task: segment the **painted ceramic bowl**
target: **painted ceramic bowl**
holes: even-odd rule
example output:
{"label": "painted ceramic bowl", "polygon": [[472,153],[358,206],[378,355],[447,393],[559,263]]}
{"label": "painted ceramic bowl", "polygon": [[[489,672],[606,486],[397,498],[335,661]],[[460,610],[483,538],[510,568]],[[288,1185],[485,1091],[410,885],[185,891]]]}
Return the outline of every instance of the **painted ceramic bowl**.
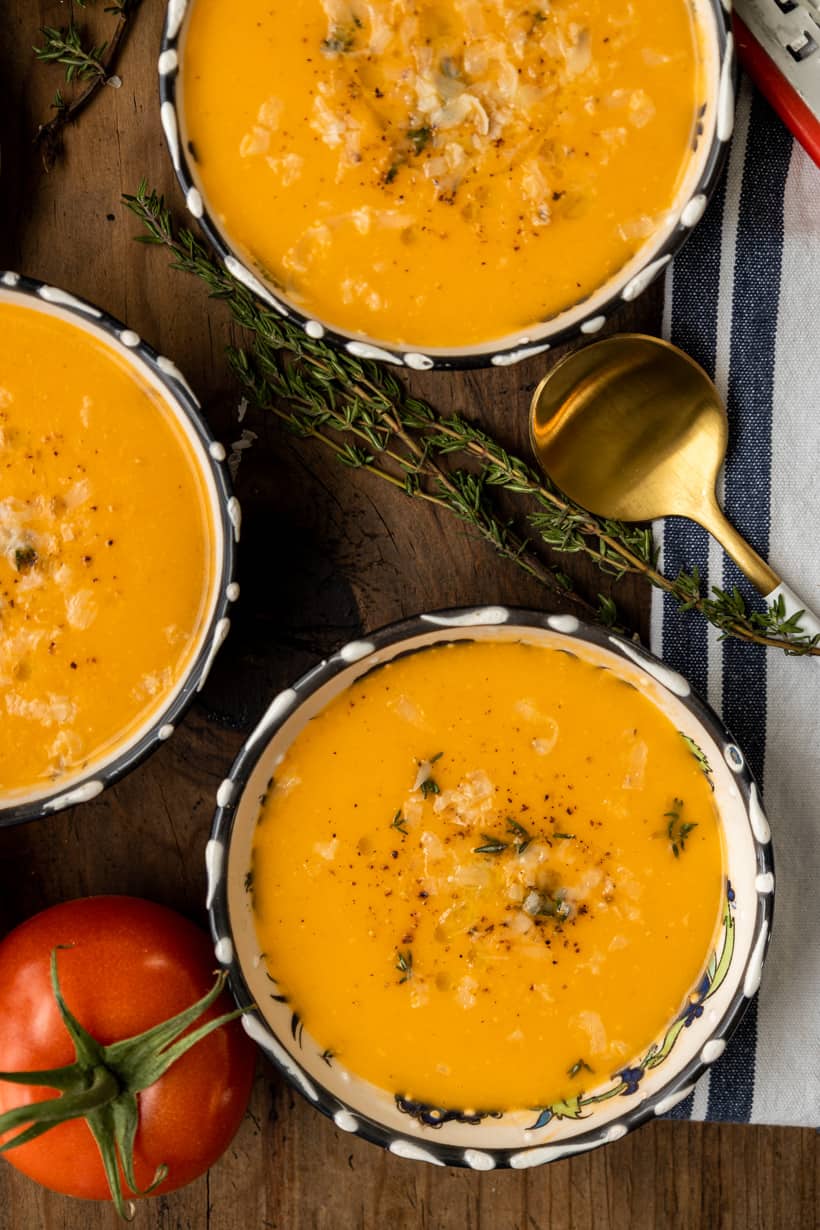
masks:
{"label": "painted ceramic bowl", "polygon": [[[715,715],[693,694],[687,681],[637,645],[570,617],[495,607],[425,614],[347,645],[274,698],[219,790],[213,832],[207,848],[208,906],[217,959],[228,971],[237,1002],[249,1010],[242,1020],[246,1030],[294,1087],[339,1127],[410,1159],[483,1170],[499,1167],[528,1168],[615,1141],[639,1125],[665,1113],[689,1095],[699,1075],[723,1054],[729,1037],[759,985],[771,928],[774,882],[769,827],[743,754]],[[715,948],[683,1008],[641,1055],[609,1079],[596,1078],[577,1100],[495,1114],[447,1110],[399,1099],[345,1069],[335,1056],[331,1064],[272,981],[258,943],[253,917],[252,846],[258,816],[275,770],[292,741],[329,702],[376,667],[423,649],[466,641],[509,641],[564,650],[613,672],[646,696],[690,743],[710,781],[724,844],[724,888]]]}
{"label": "painted ceramic bowl", "polygon": [[[361,323],[341,325],[333,316],[331,300],[321,308],[300,307],[292,290],[283,289],[252,253],[253,241],[241,246],[222,220],[225,211],[211,204],[202,179],[201,152],[190,134],[183,103],[187,44],[195,0],[170,0],[167,9],[159,66],[162,123],[173,164],[184,193],[188,212],[198,221],[228,271],[281,314],[300,325],[311,339],[325,338],[357,357],[379,360],[415,369],[476,367],[513,364],[576,336],[597,334],[620,306],[637,298],[664,269],[700,219],[720,174],[733,125],[734,107],[733,45],[726,0],[692,0],[698,21],[705,78],[693,150],[673,192],[672,207],[662,209],[653,223],[646,223],[637,246],[613,262],[621,265],[614,274],[594,275],[588,284],[573,280],[582,299],[563,307],[572,294],[569,289],[556,307],[533,308],[534,326],[510,325],[467,345],[438,345],[436,341],[398,344],[389,337],[380,336],[363,309]],[[234,178],[243,184],[254,137],[244,137]],[[258,242],[277,227],[277,211],[273,208],[259,233]],[[323,279],[323,286],[352,281],[336,273]],[[497,300],[498,295],[476,291],[470,302]],[[225,118],[215,114],[201,121],[226,128]],[[405,247],[391,264],[406,263],[413,248]],[[243,189],[247,198],[258,199],[258,189]],[[436,262],[434,254],[425,258],[424,269]],[[565,194],[553,192],[551,200],[558,201]],[[410,286],[403,300],[414,299]],[[337,49],[326,39],[322,48]],[[232,206],[234,213],[242,208],[238,200]],[[357,224],[362,231],[366,223],[360,217]],[[240,54],[235,46],[228,55]]]}
{"label": "painted ceramic bowl", "polygon": [[[128,640],[128,630],[119,613],[106,618],[107,659],[86,658],[70,663],[73,673],[92,663],[87,692],[109,688],[135,697],[134,708],[125,725],[114,725],[87,755],[65,756],[62,768],[40,772],[27,783],[10,785],[0,793],[0,825],[9,825],[41,817],[91,799],[138,764],[146,756],[171,737],[183,713],[206,680],[216,654],[230,629],[229,608],[240,592],[234,578],[235,544],[239,536],[240,510],[226,475],[224,447],[213,439],[201,415],[198,401],[176,365],[143,342],[137,334],[89,303],[65,291],[11,272],[0,273],[0,312],[19,311],[20,328],[46,330],[57,339],[53,320],[78,328],[89,341],[89,356],[99,356],[100,371],[110,369],[125,391],[161,407],[168,443],[165,478],[171,482],[178,458],[184,457],[202,509],[201,559],[209,584],[192,575],[191,590],[197,589],[190,635],[180,627],[151,625],[156,643],[180,644],[177,658],[166,676],[141,678],[139,693],[127,693],[128,676],[108,673],[122,655],[114,647]],[[48,448],[44,451],[52,471],[42,462],[39,494],[25,502],[41,508],[29,516],[14,512],[20,498],[1,499],[3,549],[12,585],[47,585],[64,605],[62,616],[53,619],[49,661],[58,662],[62,649],[61,634],[70,636],[96,622],[109,600],[108,582],[119,583],[118,602],[125,591],[121,565],[139,546],[145,525],[130,513],[120,541],[100,537],[101,522],[94,522],[100,557],[95,561],[90,554],[79,558],[80,540],[71,526],[75,508],[78,517],[107,516],[113,506],[98,508],[87,493],[94,490],[91,466],[72,456],[70,483],[67,460],[58,476]],[[144,429],[118,424],[116,417],[132,411],[114,397],[106,398],[103,386],[89,387],[89,392],[108,407],[105,420],[93,417],[97,412],[85,397],[76,428],[89,452],[102,452],[93,445],[103,431],[113,450],[99,464],[100,477],[114,454],[135,464],[136,451],[144,444]],[[43,715],[33,710],[42,702],[21,694],[15,710],[11,706],[13,688],[6,682],[6,709],[15,716],[35,718],[15,738],[47,740],[73,738],[64,734],[72,696],[66,691],[65,705]],[[46,380],[70,399],[68,380],[74,376],[66,358],[66,374],[61,378],[44,363],[42,375],[34,375],[30,395],[33,399],[46,398]],[[14,517],[29,535],[39,534],[49,555],[30,567],[38,554],[33,547],[15,548],[15,538],[21,531]],[[164,575],[155,555],[143,567],[151,569],[155,593],[162,594],[155,580]],[[141,508],[124,478],[122,507]],[[161,508],[151,481],[145,483],[144,504]],[[181,533],[179,526],[161,523],[150,531],[157,534]],[[132,603],[126,607],[132,623],[149,618]],[[52,619],[51,609],[46,618],[42,604],[30,614],[35,624]],[[14,448],[15,425],[13,420],[0,444]],[[41,654],[44,646],[41,639],[24,645],[25,653]],[[14,404],[5,388],[0,390],[0,409]],[[11,669],[11,647],[0,659],[0,667]],[[54,458],[60,457],[59,436],[50,436]],[[87,378],[87,367],[78,364],[75,375],[79,383]],[[70,356],[72,333],[66,331],[61,342]],[[66,689],[49,686],[43,703],[56,700],[52,693]],[[79,597],[70,588],[78,576],[83,587]],[[67,439],[61,456],[66,457],[70,447],[81,447]],[[93,575],[100,570],[99,602]],[[45,485],[47,474],[52,474],[55,491]],[[0,373],[0,385],[9,381],[9,372]],[[87,475],[74,485],[73,472]],[[7,340],[14,329],[6,320]],[[46,429],[57,433],[59,427],[47,423]],[[105,490],[116,496],[117,488],[109,485]],[[31,416],[20,421],[24,429],[31,420]],[[42,563],[44,570],[39,579],[35,573]],[[97,601],[96,614],[88,614]],[[70,561],[66,552],[75,549]]]}

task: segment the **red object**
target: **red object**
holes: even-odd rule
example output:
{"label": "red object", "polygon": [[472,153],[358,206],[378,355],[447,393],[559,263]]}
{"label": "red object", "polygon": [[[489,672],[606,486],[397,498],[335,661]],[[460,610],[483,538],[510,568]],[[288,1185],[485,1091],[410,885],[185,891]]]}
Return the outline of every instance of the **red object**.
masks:
{"label": "red object", "polygon": [[740,62],[755,84],[761,91],[799,142],[805,148],[816,164],[820,167],[820,117],[815,115],[735,12],[733,19],[738,56]]}
{"label": "red object", "polygon": [[[72,1063],[74,1049],[55,1002],[49,975],[50,952],[57,946],[70,945],[58,953],[59,983],[69,1010],[100,1043],[108,1044],[144,1031],[194,1004],[213,984],[214,952],[205,933],[177,913],[148,901],[122,896],[101,896],[71,901],[43,911],[9,933],[0,943],[0,1071],[32,1071]],[[200,1176],[226,1150],[244,1115],[252,1085],[256,1050],[236,1020],[204,1038],[138,1097],[139,1125],[135,1147],[135,1171],[139,1187],[148,1186],[158,1165],[167,1164],[170,1173],[155,1193],[172,1191]],[[57,1125],[43,1135],[4,1154],[8,1162],[44,1186],[69,1195],[94,1199],[111,1199],[100,1155],[86,1121],[77,1118]],[[55,1095],[44,1087],[0,1082],[0,1112]],[[233,1008],[225,994],[207,1011],[202,1023]]]}

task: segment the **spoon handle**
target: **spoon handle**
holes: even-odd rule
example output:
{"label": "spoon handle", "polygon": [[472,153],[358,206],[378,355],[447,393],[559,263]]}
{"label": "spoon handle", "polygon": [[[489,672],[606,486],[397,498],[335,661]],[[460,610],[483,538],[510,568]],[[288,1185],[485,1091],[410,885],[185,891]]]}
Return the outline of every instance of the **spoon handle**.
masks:
{"label": "spoon handle", "polygon": [[798,597],[744,539],[727,519],[716,501],[711,501],[696,519],[713,535],[747,578],[770,604],[782,598],[787,618],[802,612],[800,619],[801,630],[811,636],[820,635],[820,619]]}

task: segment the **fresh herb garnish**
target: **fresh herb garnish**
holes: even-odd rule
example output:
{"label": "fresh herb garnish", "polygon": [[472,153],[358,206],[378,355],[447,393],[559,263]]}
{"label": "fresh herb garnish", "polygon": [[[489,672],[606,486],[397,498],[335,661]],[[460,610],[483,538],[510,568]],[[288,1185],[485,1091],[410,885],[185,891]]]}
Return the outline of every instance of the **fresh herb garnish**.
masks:
{"label": "fresh herb garnish", "polygon": [[531,889],[524,901],[523,906],[524,912],[535,918],[544,916],[565,919],[570,916],[571,908],[569,903],[564,900],[563,890],[559,889],[553,894],[546,893],[535,889]]}
{"label": "fresh herb garnish", "polygon": [[691,737],[680,731],[679,733],[691,753],[701,768],[709,783],[713,792],[715,788],[712,776],[712,769],[709,761],[706,755],[697,743]]}
{"label": "fresh herb garnish", "polygon": [[671,844],[672,851],[675,858],[679,858],[681,852],[685,850],[686,839],[694,828],[698,826],[696,822],[686,822],[682,820],[681,815],[684,804],[682,799],[674,798],[672,809],[664,814],[668,820],[667,831],[667,836]]}
{"label": "fresh herb garnish", "polygon": [[508,831],[520,839],[515,844],[516,853],[523,854],[533,839],[530,833],[518,822],[514,818],[508,817]]}
{"label": "fresh herb garnish", "polygon": [[473,853],[492,854],[497,854],[502,852],[509,848],[507,843],[483,832],[482,837],[484,844],[478,847],[474,848]]}
{"label": "fresh herb garnish", "polygon": [[407,163],[408,157],[412,154],[418,155],[423,151],[432,139],[433,131],[427,124],[420,127],[408,130],[406,135],[410,148],[405,147],[394,150],[394,158],[385,174],[382,182],[386,185],[391,184],[395,179],[401,167]]}
{"label": "fresh herb garnish", "polygon": [[562,832],[555,832],[551,835],[553,839],[564,840],[570,840],[574,839],[575,835],[570,833]]}
{"label": "fresh herb garnish", "polygon": [[567,1074],[570,1078],[574,1078],[580,1074],[584,1070],[594,1075],[594,1070],[584,1059],[580,1059],[574,1063],[568,1071]]}
{"label": "fresh herb garnish", "polygon": [[[421,790],[423,799],[427,799],[431,795],[436,795],[440,794],[440,788],[437,782],[430,775],[420,783],[418,788]],[[426,761],[418,763],[431,767],[442,758],[444,752],[439,752]]]}
{"label": "fresh herb garnish", "polygon": [[349,52],[355,45],[355,29],[362,24],[354,21],[351,25],[339,24],[334,26],[329,36],[321,41],[321,49],[328,54],[340,54]]}
{"label": "fresh herb garnish", "polygon": [[432,138],[432,130],[428,125],[424,125],[417,128],[408,130],[407,135],[408,139],[412,145],[415,153],[420,154],[426,147]]}
{"label": "fresh herb garnish", "polygon": [[553,896],[548,896],[544,897],[542,905],[538,913],[549,917],[556,916],[562,918],[568,918],[571,911],[571,906],[563,899],[563,895],[560,891]]}
{"label": "fresh herb garnish", "polygon": [[36,551],[32,546],[21,548],[17,548],[14,553],[14,559],[16,570],[19,572],[25,571],[31,568],[36,564],[38,556]]}
{"label": "fresh herb garnish", "polygon": [[406,836],[408,832],[406,825],[406,821],[401,810],[397,810],[391,823],[391,828],[396,829]]}
{"label": "fresh herb garnish", "polygon": [[407,949],[404,953],[400,949],[397,953],[397,959],[395,967],[402,975],[399,981],[399,986],[412,978],[413,970],[413,957],[411,949]]}
{"label": "fresh herb garnish", "polygon": [[508,817],[508,825],[507,832],[519,839],[511,844],[488,833],[482,833],[483,844],[473,849],[473,853],[492,854],[499,854],[507,850],[512,846],[518,854],[523,854],[533,839],[532,835],[518,822],[513,817]]}

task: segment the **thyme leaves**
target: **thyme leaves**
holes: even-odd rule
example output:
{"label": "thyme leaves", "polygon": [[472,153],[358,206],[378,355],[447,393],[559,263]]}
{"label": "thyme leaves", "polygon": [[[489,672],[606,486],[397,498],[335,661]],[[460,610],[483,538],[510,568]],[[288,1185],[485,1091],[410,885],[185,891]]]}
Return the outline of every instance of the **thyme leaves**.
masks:
{"label": "thyme leaves", "polygon": [[357,23],[359,27],[362,22],[342,23],[335,24],[330,33],[321,43],[321,48],[324,53],[330,55],[344,54],[350,52],[355,45]]}
{"label": "thyme leaves", "polygon": [[715,788],[713,777],[713,771],[709,760],[705,753],[695,740],[680,730],[679,733],[690,752],[697,762],[707,779],[713,792]]}
{"label": "thyme leaves", "polygon": [[407,134],[407,138],[411,145],[414,153],[418,155],[422,152],[431,141],[433,134],[432,128],[428,125],[422,125],[416,128],[408,130]]}
{"label": "thyme leaves", "polygon": [[515,842],[509,842],[490,834],[485,833],[481,834],[483,844],[473,849],[473,853],[488,854],[500,854],[510,849],[514,849],[517,854],[523,854],[532,842],[534,836],[512,817],[508,817],[507,824],[507,833],[516,838]]}
{"label": "thyme leaves", "polygon": [[568,918],[572,911],[570,904],[565,900],[563,890],[559,889],[552,893],[531,890],[524,902],[523,910],[533,918],[546,917],[554,917],[562,921]]}
{"label": "thyme leaves", "polygon": [[399,986],[409,981],[413,975],[413,956],[412,949],[398,950],[395,968],[402,976],[399,980]]}
{"label": "thyme leaves", "polygon": [[[87,37],[86,30],[77,23],[72,9],[67,24],[61,27],[45,26],[40,29],[42,44],[32,49],[38,61],[63,66],[65,85],[83,87],[67,99],[61,88],[56,90],[52,104],[53,116],[39,126],[35,140],[41,147],[43,165],[46,171],[51,170],[62,151],[64,130],[68,124],[75,122],[103,85],[120,85],[115,69],[141,0],[109,0],[103,11],[116,17],[116,22],[109,38],[97,43]],[[84,9],[90,6],[88,0],[75,0],[77,6]]]}
{"label": "thyme leaves", "polygon": [[513,817],[508,817],[508,832],[519,839],[514,843],[516,851],[519,855],[524,853],[533,839],[531,834],[517,821]]}
{"label": "thyme leaves", "polygon": [[408,836],[408,831],[406,825],[406,821],[401,810],[400,809],[395,812],[390,828],[398,830],[404,836]]}
{"label": "thyme leaves", "polygon": [[420,773],[427,773],[418,783],[417,788],[421,790],[422,796],[425,801],[429,796],[439,795],[441,791],[438,783],[430,774],[433,765],[441,759],[443,752],[438,752],[428,760],[419,762]]}
{"label": "thyme leaves", "polygon": [[[249,397],[274,415],[297,437],[317,440],[342,463],[364,469],[413,498],[450,511],[500,554],[586,615],[619,629],[608,594],[591,599],[578,591],[564,570],[536,550],[538,544],[568,557],[577,554],[591,560],[613,583],[628,575],[641,576],[671,596],[683,611],[699,612],[727,637],[738,638],[794,654],[820,656],[820,635],[806,634],[797,617],[787,617],[782,602],[771,603],[762,611],[749,610],[739,590],[704,592],[697,569],[668,576],[660,571],[651,530],[592,515],[568,499],[524,461],[463,416],[440,414],[432,405],[412,395],[386,366],[336,351],[272,309],[216,262],[190,231],[176,227],[163,198],[143,184],[123,201],[145,226],[144,242],[165,248],[171,254],[173,267],[201,279],[211,294],[225,301],[236,323],[249,330],[248,348],[229,350],[229,361]],[[500,504],[499,495],[511,498],[517,512],[512,518]]]}
{"label": "thyme leaves", "polygon": [[38,555],[34,547],[30,546],[16,548],[14,552],[14,561],[15,567],[18,572],[24,572],[29,570],[35,566],[38,559]]}
{"label": "thyme leaves", "polygon": [[508,843],[483,832],[481,835],[483,844],[474,848],[473,853],[486,854],[499,854],[507,850],[509,847]]}

